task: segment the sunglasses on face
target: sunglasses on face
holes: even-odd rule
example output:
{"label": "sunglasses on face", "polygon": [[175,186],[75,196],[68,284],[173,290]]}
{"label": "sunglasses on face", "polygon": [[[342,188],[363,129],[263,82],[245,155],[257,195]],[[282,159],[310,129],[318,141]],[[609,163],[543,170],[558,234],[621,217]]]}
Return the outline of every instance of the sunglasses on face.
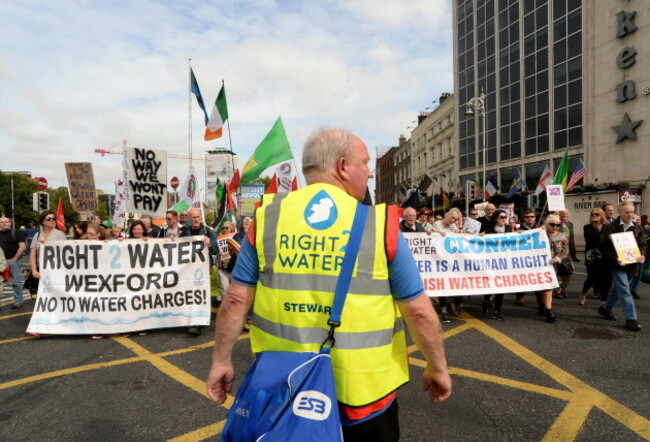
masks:
{"label": "sunglasses on face", "polygon": [[54,217],[47,217],[43,219],[46,221],[54,221],[57,219]]}
{"label": "sunglasses on face", "polygon": [[593,213],[592,212],[591,217],[597,216],[600,216],[600,214],[598,213]]}
{"label": "sunglasses on face", "polygon": [[526,215],[525,218],[535,218],[535,215]]}
{"label": "sunglasses on face", "polygon": [[548,223],[548,225],[553,227],[558,228],[562,225],[560,224],[552,223]]}

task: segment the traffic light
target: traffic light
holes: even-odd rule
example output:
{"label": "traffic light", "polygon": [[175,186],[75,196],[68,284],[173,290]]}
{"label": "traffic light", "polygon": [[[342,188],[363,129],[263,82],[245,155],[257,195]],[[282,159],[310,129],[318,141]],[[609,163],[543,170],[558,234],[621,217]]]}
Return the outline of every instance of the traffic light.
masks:
{"label": "traffic light", "polygon": [[468,196],[467,194],[468,201],[474,201],[476,198],[476,184],[472,182],[469,182],[467,188],[468,186]]}
{"label": "traffic light", "polygon": [[38,201],[39,212],[40,211],[44,211],[49,209],[49,193],[47,192],[39,192]]}

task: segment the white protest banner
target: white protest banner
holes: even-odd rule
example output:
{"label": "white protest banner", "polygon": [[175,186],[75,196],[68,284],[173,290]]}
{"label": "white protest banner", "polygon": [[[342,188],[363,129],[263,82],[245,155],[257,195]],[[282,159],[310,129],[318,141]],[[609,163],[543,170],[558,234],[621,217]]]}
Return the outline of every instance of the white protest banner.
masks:
{"label": "white protest banner", "polygon": [[170,327],[208,325],[210,318],[210,257],[202,236],[178,238],[174,241],[162,239],[112,241],[58,241],[39,245],[39,265],[41,277],[33,314],[27,332],[48,334],[109,334]]}
{"label": "white protest banner", "polygon": [[494,234],[482,236],[448,233],[444,237],[438,234],[414,233],[403,233],[418,266],[425,290],[428,296],[477,295],[545,290],[558,287],[556,275],[550,260],[549,240],[545,231],[540,228],[519,233]]}
{"label": "white protest banner", "polygon": [[290,192],[292,183],[293,174],[293,170],[291,160],[286,162],[282,163],[276,168],[276,172],[278,180],[278,193],[283,193]]}
{"label": "white protest banner", "polygon": [[561,184],[557,185],[547,185],[546,190],[547,196],[548,208],[550,212],[566,210],[564,199],[564,195],[563,188]]}
{"label": "white protest banner", "polygon": [[127,190],[127,212],[140,214],[145,213],[150,215],[154,218],[164,216],[167,206],[167,151],[138,147],[126,147]]}
{"label": "white protest banner", "polygon": [[637,259],[641,256],[640,250],[632,231],[625,231],[627,232],[614,233],[609,236],[617,253],[618,259],[624,264],[638,263]]}
{"label": "white protest banner", "polygon": [[465,233],[476,234],[480,232],[481,227],[481,223],[475,219],[474,219],[467,217],[464,222],[463,229]]}

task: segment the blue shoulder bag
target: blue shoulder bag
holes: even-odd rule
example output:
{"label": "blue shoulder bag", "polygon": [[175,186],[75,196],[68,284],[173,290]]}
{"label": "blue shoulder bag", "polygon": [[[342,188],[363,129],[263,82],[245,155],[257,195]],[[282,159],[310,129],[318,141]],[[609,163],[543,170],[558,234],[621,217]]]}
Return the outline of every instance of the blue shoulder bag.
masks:
{"label": "blue shoulder bag", "polygon": [[327,323],[330,328],[328,335],[319,352],[300,352],[264,351],[257,354],[238,391],[234,402],[227,415],[227,420],[222,433],[222,441],[238,442],[255,441],[342,441],[342,433],[330,354],[330,350],[335,345],[334,330],[340,325],[342,310],[349,287],[363,232],[368,207],[359,203],[355,215],[336,288],[330,317]]}

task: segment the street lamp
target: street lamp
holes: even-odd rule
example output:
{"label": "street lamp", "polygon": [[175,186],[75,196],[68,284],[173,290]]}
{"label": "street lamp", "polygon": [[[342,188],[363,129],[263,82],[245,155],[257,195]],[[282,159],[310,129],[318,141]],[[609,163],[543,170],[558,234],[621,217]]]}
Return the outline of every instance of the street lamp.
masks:
{"label": "street lamp", "polygon": [[474,116],[476,111],[482,117],[483,133],[483,189],[485,193],[486,179],[486,153],[487,149],[486,134],[487,133],[486,126],[486,97],[483,88],[481,88],[481,94],[477,97],[473,97],[465,104],[466,108],[465,113],[466,116]]}

